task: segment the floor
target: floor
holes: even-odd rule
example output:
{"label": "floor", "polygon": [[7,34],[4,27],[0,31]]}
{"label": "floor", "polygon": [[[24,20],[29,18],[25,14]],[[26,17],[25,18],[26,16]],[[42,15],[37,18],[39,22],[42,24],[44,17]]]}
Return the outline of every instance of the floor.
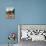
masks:
{"label": "floor", "polygon": [[31,40],[26,41],[22,40],[21,39],[20,46],[46,46],[46,42],[44,41],[36,41],[32,42]]}
{"label": "floor", "polygon": [[[8,44],[0,44],[0,46],[8,46]],[[18,44],[14,44],[16,45],[9,45],[12,46],[18,46]]]}
{"label": "floor", "polygon": [[[31,40],[26,41],[24,40],[20,40],[22,41],[18,44],[14,44],[13,46],[46,46],[46,42],[44,41],[36,41],[32,42]],[[8,44],[0,44],[0,46],[8,46]],[[12,46],[11,44],[10,46]]]}

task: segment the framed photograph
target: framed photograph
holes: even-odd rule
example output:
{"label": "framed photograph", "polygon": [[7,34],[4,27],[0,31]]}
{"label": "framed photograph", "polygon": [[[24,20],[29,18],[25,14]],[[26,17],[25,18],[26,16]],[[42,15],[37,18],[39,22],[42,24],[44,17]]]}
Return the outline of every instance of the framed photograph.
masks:
{"label": "framed photograph", "polygon": [[9,19],[15,19],[15,8],[13,7],[7,7],[6,10],[6,18]]}
{"label": "framed photograph", "polygon": [[37,25],[25,24],[22,24],[18,25],[18,35],[19,33],[18,37],[20,39],[18,39],[20,43],[21,40],[25,40],[38,41],[46,41],[46,25]]}

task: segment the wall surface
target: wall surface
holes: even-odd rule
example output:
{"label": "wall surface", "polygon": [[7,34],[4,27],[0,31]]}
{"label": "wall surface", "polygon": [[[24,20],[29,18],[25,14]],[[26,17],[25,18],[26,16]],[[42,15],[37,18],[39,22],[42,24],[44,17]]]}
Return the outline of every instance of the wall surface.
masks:
{"label": "wall surface", "polygon": [[18,20],[19,24],[46,24],[46,0],[16,0],[16,14],[19,18],[18,17],[19,21]]}
{"label": "wall surface", "polygon": [[[2,44],[7,43],[8,43],[8,41],[7,37],[10,31],[11,32],[16,32],[16,35],[18,31],[17,30],[17,24],[46,24],[46,0],[0,0],[0,44],[4,43]],[[5,18],[6,14],[6,10],[5,12],[6,7],[8,7],[11,6],[15,7],[15,12],[16,14],[15,19],[10,20]],[[16,42],[17,44],[17,39]]]}
{"label": "wall surface", "polygon": [[[17,26],[16,26],[18,22],[17,21],[17,16],[16,19],[6,19],[6,11],[5,11],[7,7],[12,6],[10,7],[15,7],[16,10],[16,4],[15,6],[16,2],[15,0],[0,0],[0,44],[3,44],[8,43],[8,34],[11,32],[16,32],[17,35]],[[17,38],[15,42],[17,43]]]}

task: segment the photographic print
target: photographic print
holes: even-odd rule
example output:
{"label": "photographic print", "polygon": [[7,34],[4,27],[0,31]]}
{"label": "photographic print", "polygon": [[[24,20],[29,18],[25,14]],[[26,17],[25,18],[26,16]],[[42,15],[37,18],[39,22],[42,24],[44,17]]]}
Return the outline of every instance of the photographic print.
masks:
{"label": "photographic print", "polygon": [[31,42],[46,42],[46,25],[37,25],[25,24],[22,24],[18,25],[18,32],[19,36],[18,34],[20,45],[24,45],[22,46],[26,45],[26,43],[30,46],[31,44]]}
{"label": "photographic print", "polygon": [[15,8],[13,7],[7,7],[6,10],[6,18],[9,19],[15,19]]}

